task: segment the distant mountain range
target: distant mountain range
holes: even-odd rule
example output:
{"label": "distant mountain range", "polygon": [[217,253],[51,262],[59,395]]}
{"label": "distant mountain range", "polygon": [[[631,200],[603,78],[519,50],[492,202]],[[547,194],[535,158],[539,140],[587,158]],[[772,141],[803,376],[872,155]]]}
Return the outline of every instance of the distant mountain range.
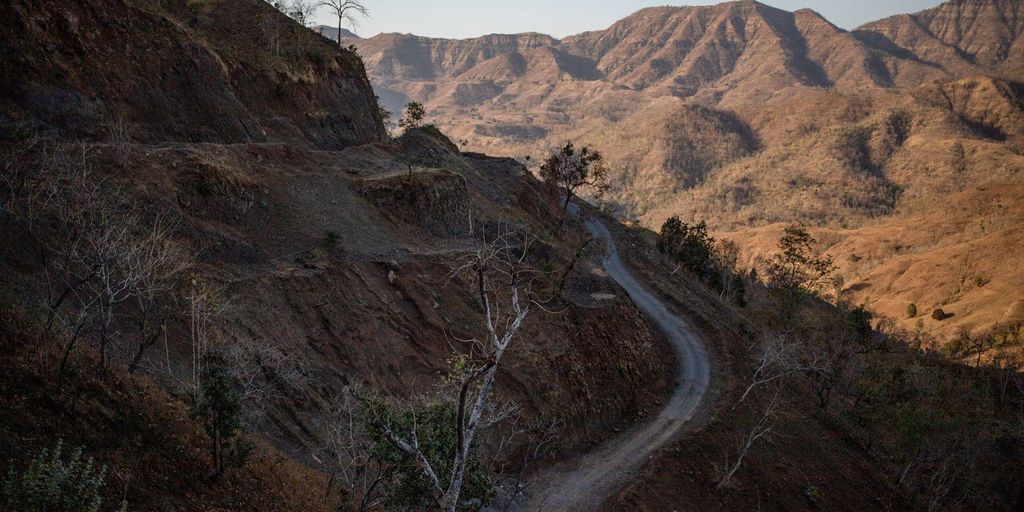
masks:
{"label": "distant mountain range", "polygon": [[[605,153],[612,168],[609,202],[620,214],[655,228],[671,214],[689,221],[705,220],[718,231],[738,231],[741,242],[745,230],[799,221],[828,230],[836,243],[847,238],[843,230],[931,215],[935,206],[959,194],[978,194],[977,187],[1024,184],[1024,3],[1017,0],[955,0],[919,13],[893,16],[847,32],[808,8],[791,13],[749,0],[698,7],[658,7],[641,10],[606,29],[559,39],[530,33],[453,40],[394,34],[347,40],[359,48],[378,96],[395,113],[411,100],[426,104],[429,119],[469,150],[520,157],[539,157],[566,138],[592,144]],[[1024,269],[1005,296],[977,302],[972,308],[991,313],[972,322],[966,314],[933,327],[948,331],[961,326],[977,327],[1017,317],[1016,290],[1024,288]],[[852,267],[845,272],[850,297],[897,316],[920,289],[894,295],[862,282],[868,270]],[[967,291],[933,294],[920,300],[955,305]],[[1009,223],[1005,212],[988,212],[988,223]],[[899,260],[897,252],[883,254],[871,267]],[[1009,210],[1024,211],[1024,199],[1014,197]],[[936,250],[946,242],[939,240],[917,251]]]}

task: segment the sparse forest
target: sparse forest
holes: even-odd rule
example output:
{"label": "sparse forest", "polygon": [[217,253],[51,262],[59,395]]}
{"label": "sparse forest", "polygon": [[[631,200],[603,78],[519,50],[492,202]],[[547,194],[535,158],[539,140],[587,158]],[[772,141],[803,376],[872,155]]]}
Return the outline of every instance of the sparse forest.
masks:
{"label": "sparse forest", "polygon": [[[814,403],[841,433],[885,462],[888,480],[914,510],[1011,509],[1019,498],[1021,460],[1024,448],[1024,376],[1020,372],[1023,328],[1018,322],[977,334],[966,333],[943,344],[921,331],[900,330],[890,319],[877,319],[864,308],[843,302],[830,304],[818,298],[835,266],[818,252],[819,243],[803,229],[793,225],[784,231],[775,254],[761,267],[731,275],[745,283],[749,299],[742,314],[756,325],[749,354],[750,375],[738,388],[735,409],[744,411],[745,425],[731,447],[726,448],[717,478],[719,489],[735,488],[744,460],[751,451],[772,452],[775,448],[772,437],[789,435],[800,403]],[[707,281],[707,265],[716,259],[716,250],[701,225],[691,227],[670,218],[658,236],[656,246],[667,260],[665,268],[684,268],[717,292],[714,282]]]}

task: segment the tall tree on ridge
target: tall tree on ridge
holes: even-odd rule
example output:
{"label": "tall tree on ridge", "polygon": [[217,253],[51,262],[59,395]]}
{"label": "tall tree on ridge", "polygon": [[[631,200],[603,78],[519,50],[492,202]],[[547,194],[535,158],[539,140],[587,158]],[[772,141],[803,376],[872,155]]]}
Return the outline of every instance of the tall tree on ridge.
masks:
{"label": "tall tree on ridge", "polygon": [[366,17],[369,15],[369,10],[358,0],[322,0],[319,6],[329,8],[333,14],[337,16],[338,20],[337,26],[338,30],[337,41],[340,47],[342,36],[342,25],[344,21],[348,21],[354,28],[358,23],[357,16]]}

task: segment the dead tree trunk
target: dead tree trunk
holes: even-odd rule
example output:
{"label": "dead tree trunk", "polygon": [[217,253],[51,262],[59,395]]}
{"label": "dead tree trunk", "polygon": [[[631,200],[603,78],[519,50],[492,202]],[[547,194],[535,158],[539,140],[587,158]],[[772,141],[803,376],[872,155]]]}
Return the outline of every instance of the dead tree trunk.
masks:
{"label": "dead tree trunk", "polygon": [[[375,426],[393,445],[412,459],[430,482],[439,508],[446,512],[456,512],[468,462],[472,455],[473,442],[481,428],[481,421],[494,385],[501,360],[530,310],[529,285],[523,282],[524,267],[530,240],[524,236],[521,244],[514,243],[517,232],[501,236],[465,258],[452,274],[457,274],[468,270],[474,273],[479,301],[483,311],[483,321],[486,332],[485,339],[476,342],[483,352],[486,362],[477,369],[470,371],[461,386],[456,417],[456,445],[452,463],[452,472],[447,482],[443,482],[424,453],[420,450],[416,431],[412,430],[410,440],[403,439],[388,425],[378,422]],[[496,312],[488,275],[493,272],[508,280],[510,293],[508,314],[500,315]],[[482,381],[474,399],[470,400],[472,383],[478,379]],[[527,295],[527,301],[522,301],[521,294]]]}

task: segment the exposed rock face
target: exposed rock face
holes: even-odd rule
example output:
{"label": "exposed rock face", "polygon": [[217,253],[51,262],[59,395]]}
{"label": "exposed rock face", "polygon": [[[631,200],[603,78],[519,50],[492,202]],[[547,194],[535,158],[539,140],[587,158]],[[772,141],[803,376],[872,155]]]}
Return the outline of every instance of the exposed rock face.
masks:
{"label": "exposed rock face", "polygon": [[0,6],[0,96],[0,113],[14,120],[74,138],[105,139],[113,120],[125,120],[134,140],[231,143],[277,141],[295,142],[329,150],[382,139],[383,130],[372,91],[359,59],[349,52],[339,52],[318,35],[300,28],[264,2],[216,0],[199,3],[166,2],[163,8],[155,3],[124,0],[91,0],[71,3],[46,0],[12,0]]}

